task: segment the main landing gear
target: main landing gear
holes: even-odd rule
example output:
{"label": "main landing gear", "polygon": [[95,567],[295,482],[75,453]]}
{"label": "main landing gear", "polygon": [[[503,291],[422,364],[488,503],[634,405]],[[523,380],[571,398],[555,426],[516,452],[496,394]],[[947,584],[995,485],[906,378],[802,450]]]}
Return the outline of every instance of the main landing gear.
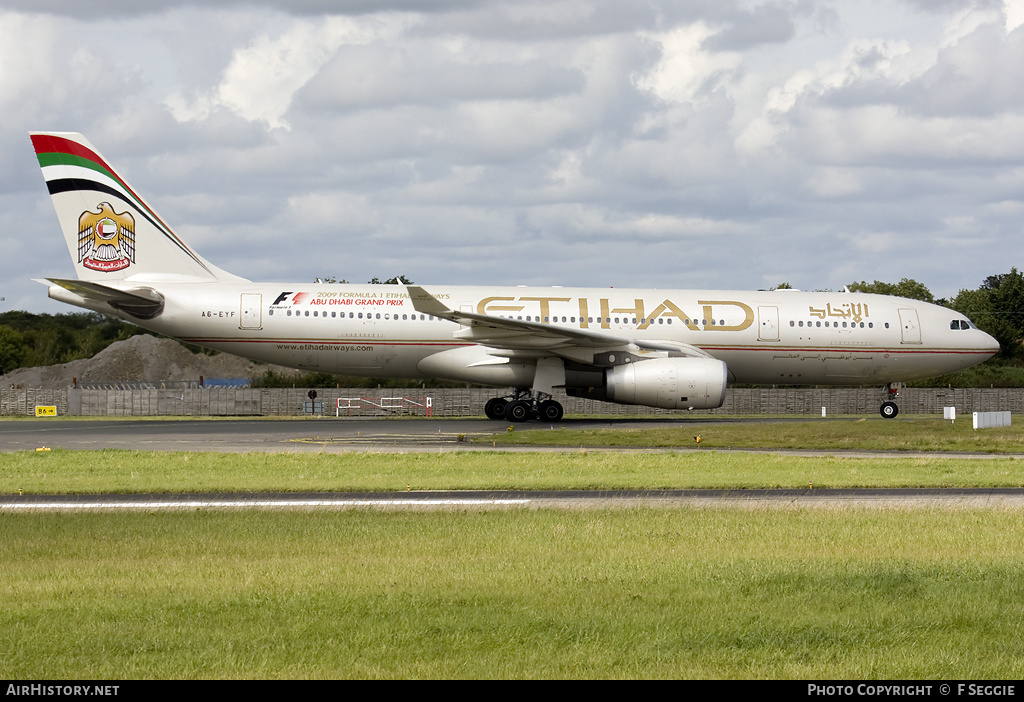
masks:
{"label": "main landing gear", "polygon": [[888,383],[884,391],[889,399],[883,402],[880,408],[880,413],[883,418],[888,419],[895,418],[899,412],[899,408],[894,400],[899,396],[899,388],[892,383]]}
{"label": "main landing gear", "polygon": [[537,419],[548,422],[557,422],[561,420],[564,413],[562,405],[544,393],[531,394],[528,389],[518,389],[510,396],[493,398],[487,401],[484,408],[485,415],[492,420],[506,420],[510,422],[519,422]]}

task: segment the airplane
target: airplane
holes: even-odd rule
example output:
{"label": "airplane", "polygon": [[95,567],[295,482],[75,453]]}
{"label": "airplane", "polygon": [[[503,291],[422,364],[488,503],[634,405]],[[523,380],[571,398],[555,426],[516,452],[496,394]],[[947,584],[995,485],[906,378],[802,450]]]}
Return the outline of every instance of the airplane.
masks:
{"label": "airplane", "polygon": [[166,336],[258,361],[331,374],[418,379],[434,378],[514,389],[510,394],[490,399],[483,408],[487,418],[511,421],[561,421],[565,410],[553,397],[557,388],[569,396],[676,410],[721,408],[728,384],[815,385],[883,385],[882,417],[893,418],[900,410],[894,400],[899,383],[942,375],[978,364],[998,352],[998,343],[959,312],[917,300],[852,292],[740,291],[493,286],[255,283],[222,270],[194,251],[79,133],[30,132],[31,138],[78,277],[41,279],[52,299],[117,317]]}

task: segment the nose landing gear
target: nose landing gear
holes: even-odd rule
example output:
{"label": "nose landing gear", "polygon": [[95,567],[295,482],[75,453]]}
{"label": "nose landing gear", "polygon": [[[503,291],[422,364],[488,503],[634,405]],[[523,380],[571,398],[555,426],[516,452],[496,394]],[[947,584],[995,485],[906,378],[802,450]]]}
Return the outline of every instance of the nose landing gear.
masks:
{"label": "nose landing gear", "polygon": [[899,396],[899,386],[892,383],[888,383],[884,391],[889,399],[885,400],[880,407],[880,413],[883,418],[888,419],[895,418],[899,412],[899,408],[894,400]]}

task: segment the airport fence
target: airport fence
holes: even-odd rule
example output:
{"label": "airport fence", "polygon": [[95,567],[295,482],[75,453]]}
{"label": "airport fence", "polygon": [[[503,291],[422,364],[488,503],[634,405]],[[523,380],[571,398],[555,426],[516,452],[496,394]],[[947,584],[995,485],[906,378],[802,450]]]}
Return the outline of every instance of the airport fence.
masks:
{"label": "airport fence", "polygon": [[[223,387],[203,388],[92,388],[42,389],[20,388],[0,390],[0,415],[35,415],[37,407],[55,407],[57,416],[299,416],[313,414],[331,417],[425,415],[428,398],[432,416],[480,416],[486,401],[507,391],[496,389],[460,388],[392,390],[359,388],[317,389],[315,401],[309,398],[309,388],[265,389]],[[724,407],[715,410],[673,411],[555,395],[569,415],[703,415],[726,414],[755,415],[818,415],[824,406],[828,415],[849,414],[876,415],[884,396],[880,388],[732,388],[727,391]],[[954,406],[959,416],[976,411],[1024,413],[1024,389],[1006,388],[917,388],[902,389],[898,404],[903,414],[943,414],[943,407]],[[345,408],[338,409],[339,398]],[[352,398],[367,400],[357,403]]]}

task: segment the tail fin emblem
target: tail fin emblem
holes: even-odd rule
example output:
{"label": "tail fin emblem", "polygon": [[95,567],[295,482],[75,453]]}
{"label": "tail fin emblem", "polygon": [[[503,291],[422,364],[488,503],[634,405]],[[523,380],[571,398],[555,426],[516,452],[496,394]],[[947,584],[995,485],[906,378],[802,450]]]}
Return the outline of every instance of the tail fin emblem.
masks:
{"label": "tail fin emblem", "polygon": [[78,240],[79,262],[89,269],[104,272],[118,271],[127,268],[135,259],[135,219],[129,212],[115,213],[111,205],[105,202],[98,205],[98,212],[86,211],[79,217],[79,236]]}

